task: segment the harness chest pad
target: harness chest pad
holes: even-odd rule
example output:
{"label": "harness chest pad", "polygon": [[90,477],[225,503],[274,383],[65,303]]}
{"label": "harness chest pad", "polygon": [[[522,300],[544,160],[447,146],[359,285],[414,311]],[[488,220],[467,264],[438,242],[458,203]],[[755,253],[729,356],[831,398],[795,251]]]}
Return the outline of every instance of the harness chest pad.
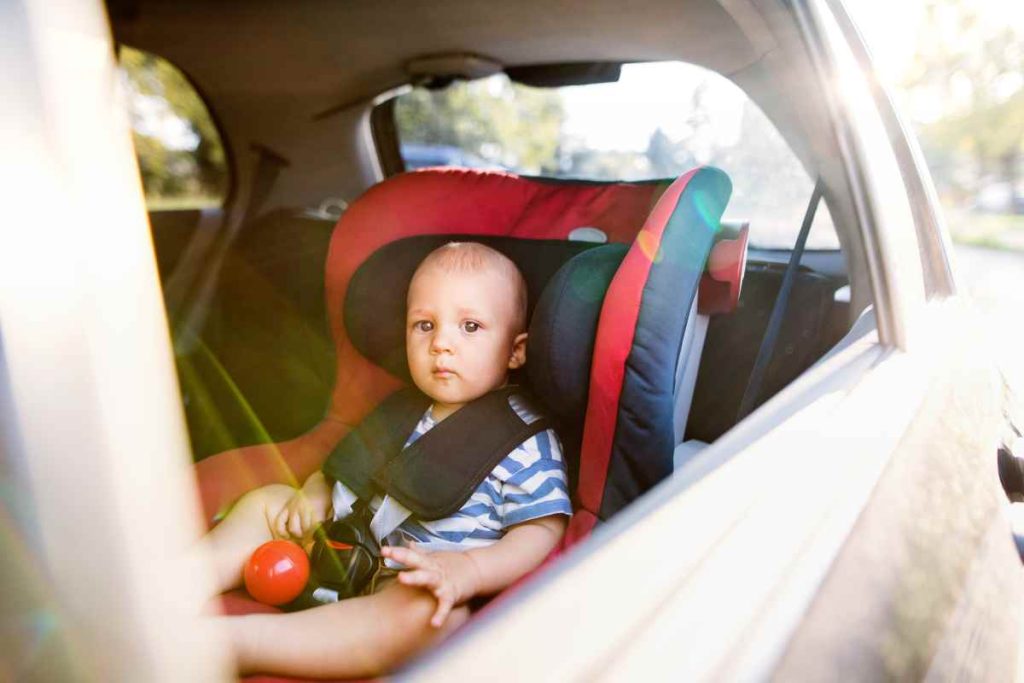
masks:
{"label": "harness chest pad", "polygon": [[362,499],[368,502],[375,494],[386,493],[406,507],[419,519],[428,521],[451,516],[461,508],[484,479],[514,448],[530,437],[549,428],[549,421],[539,413],[518,387],[503,387],[473,401],[437,424],[407,448],[402,446],[431,401],[413,389],[402,390],[392,395],[337,447],[324,465],[325,474],[343,483]]}
{"label": "harness chest pad", "polygon": [[402,389],[390,395],[338,444],[323,463],[322,470],[327,476],[343,483],[362,500],[368,502],[378,491],[373,476],[377,469],[386,463],[388,456],[400,452],[408,436],[431,403],[429,398],[414,389]]}

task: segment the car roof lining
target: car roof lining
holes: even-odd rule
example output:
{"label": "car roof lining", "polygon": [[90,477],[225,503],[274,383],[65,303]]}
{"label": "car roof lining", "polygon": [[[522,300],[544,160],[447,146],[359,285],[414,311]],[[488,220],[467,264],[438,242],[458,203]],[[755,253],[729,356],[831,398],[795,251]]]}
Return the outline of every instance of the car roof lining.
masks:
{"label": "car roof lining", "polygon": [[[757,60],[765,50],[768,31],[759,32],[756,47],[748,36],[755,12],[745,0],[729,0],[721,5],[714,0],[639,0],[625,4],[618,0],[588,0],[585,13],[577,3],[552,3],[541,0],[520,0],[515,3],[481,3],[474,0],[444,0],[426,3],[415,0],[395,0],[386,4],[356,0],[341,3],[312,0],[284,3],[224,1],[220,2],[137,0],[131,12],[111,8],[117,40],[161,55],[185,70],[209,92],[300,98],[298,104],[312,114],[344,101],[357,102],[408,82],[405,64],[422,56],[456,51],[486,56],[506,66],[592,62],[684,60],[727,74]],[[742,8],[743,27],[726,10],[725,5]]]}

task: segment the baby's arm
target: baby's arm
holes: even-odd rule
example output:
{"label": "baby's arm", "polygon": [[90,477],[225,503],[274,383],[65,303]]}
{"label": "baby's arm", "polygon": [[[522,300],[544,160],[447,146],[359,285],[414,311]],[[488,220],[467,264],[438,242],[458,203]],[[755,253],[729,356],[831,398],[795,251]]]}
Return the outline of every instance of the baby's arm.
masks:
{"label": "baby's arm", "polygon": [[414,549],[395,547],[382,548],[383,555],[411,568],[399,574],[398,580],[405,585],[422,587],[432,592],[439,603],[430,623],[436,627],[442,626],[453,606],[461,604],[475,596],[494,594],[509,586],[539,565],[557,545],[564,534],[568,518],[561,515],[553,515],[528,521],[509,528],[504,537],[489,547],[460,552],[425,553]]}

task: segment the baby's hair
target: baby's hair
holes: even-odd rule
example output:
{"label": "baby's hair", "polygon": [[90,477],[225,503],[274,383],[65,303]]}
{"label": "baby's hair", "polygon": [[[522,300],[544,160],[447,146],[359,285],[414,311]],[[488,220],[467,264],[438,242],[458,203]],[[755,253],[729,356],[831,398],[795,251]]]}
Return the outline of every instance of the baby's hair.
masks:
{"label": "baby's hair", "polygon": [[514,327],[517,332],[525,331],[527,314],[527,287],[524,277],[513,261],[497,250],[477,242],[450,242],[429,253],[417,268],[417,272],[430,264],[449,272],[474,272],[491,268],[495,269],[509,282],[515,305]]}

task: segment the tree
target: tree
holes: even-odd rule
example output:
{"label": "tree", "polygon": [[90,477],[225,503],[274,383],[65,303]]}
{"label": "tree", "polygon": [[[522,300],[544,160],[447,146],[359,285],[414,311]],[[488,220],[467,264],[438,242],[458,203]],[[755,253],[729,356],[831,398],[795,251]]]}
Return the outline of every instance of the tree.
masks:
{"label": "tree", "polygon": [[[1019,180],[1019,167],[1024,148],[1024,27],[986,22],[975,5],[964,0],[926,0],[925,20],[914,63],[905,83],[912,94],[933,102],[942,102],[945,110],[941,116],[923,126],[922,144],[930,163],[945,171],[943,180],[954,189],[975,190],[980,183],[993,177],[1015,189]],[[956,159],[971,159],[974,165],[974,187],[957,189],[950,166]]]}
{"label": "tree", "polygon": [[[228,188],[225,156],[218,132],[205,105],[184,75],[167,61],[148,53],[122,46],[119,53],[120,62],[129,90],[133,136],[146,196],[148,200],[186,197],[201,198],[222,197]],[[172,136],[166,131],[174,129],[178,133]]]}
{"label": "tree", "polygon": [[678,145],[672,142],[659,126],[651,134],[646,152],[652,174],[662,177],[670,177],[678,173],[678,164],[676,158]]}
{"label": "tree", "polygon": [[565,115],[561,98],[556,90],[526,87],[513,83],[505,76],[496,76],[485,80],[468,82],[457,81],[443,90],[414,89],[396,101],[395,114],[400,140],[405,143],[455,146],[488,161],[534,173],[550,172],[558,168],[558,142]]}

